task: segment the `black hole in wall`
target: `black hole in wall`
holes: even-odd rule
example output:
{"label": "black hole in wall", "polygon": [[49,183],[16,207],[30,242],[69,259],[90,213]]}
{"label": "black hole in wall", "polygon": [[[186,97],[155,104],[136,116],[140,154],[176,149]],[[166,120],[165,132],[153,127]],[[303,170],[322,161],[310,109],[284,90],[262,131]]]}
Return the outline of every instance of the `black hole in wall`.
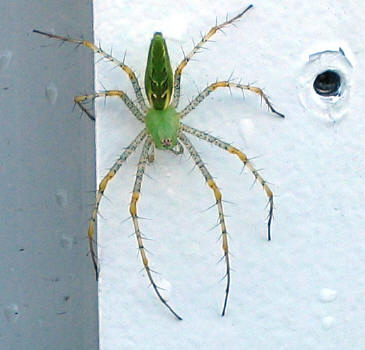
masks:
{"label": "black hole in wall", "polygon": [[341,85],[341,79],[340,75],[336,72],[331,70],[327,70],[317,75],[317,76],[313,84],[313,87],[317,94],[318,94],[322,96],[334,96],[339,95],[339,89]]}

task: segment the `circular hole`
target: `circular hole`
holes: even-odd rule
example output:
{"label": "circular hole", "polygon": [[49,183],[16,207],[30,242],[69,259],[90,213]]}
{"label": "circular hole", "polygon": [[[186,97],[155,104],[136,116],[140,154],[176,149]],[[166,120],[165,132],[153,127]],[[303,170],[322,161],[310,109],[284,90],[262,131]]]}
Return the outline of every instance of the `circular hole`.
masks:
{"label": "circular hole", "polygon": [[340,75],[336,72],[331,70],[327,70],[323,72],[319,74],[318,74],[313,84],[313,87],[317,94],[321,95],[322,96],[335,96],[339,95],[339,89],[341,85],[341,79]]}
{"label": "circular hole", "polygon": [[339,49],[338,51],[330,51],[328,50],[314,53],[309,56],[309,60],[305,63],[303,72],[299,79],[300,88],[299,95],[300,101],[305,109],[312,112],[316,116],[323,120],[333,122],[340,120],[349,111],[350,105],[350,95],[353,66],[349,60],[345,55],[343,50]]}

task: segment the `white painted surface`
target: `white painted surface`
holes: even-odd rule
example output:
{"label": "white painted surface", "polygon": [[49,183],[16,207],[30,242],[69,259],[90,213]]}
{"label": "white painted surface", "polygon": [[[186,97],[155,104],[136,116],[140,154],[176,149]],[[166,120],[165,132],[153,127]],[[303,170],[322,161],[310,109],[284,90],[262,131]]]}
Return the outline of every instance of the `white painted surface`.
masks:
{"label": "white painted surface", "polygon": [[[275,192],[275,216],[272,242],[265,241],[266,197],[258,184],[252,186],[253,176],[242,169],[238,160],[208,144],[193,140],[197,148],[223,192],[231,247],[233,274],[227,316],[220,317],[225,285],[220,279],[224,273],[224,263],[218,261],[222,254],[218,228],[211,229],[216,223],[217,213],[215,208],[202,212],[213,203],[213,195],[188,156],[177,157],[167,152],[157,152],[156,162],[148,167],[139,204],[139,215],[152,220],[141,220],[142,230],[151,240],[145,242],[152,267],[160,273],[156,278],[169,287],[169,302],[185,320],[178,322],[159,301],[148,284],[136,246],[131,219],[123,222],[129,215],[128,209],[139,152],[129,160],[110,184],[101,207],[102,216],[99,220],[99,250],[101,266],[100,295],[100,337],[102,350],[123,349],[264,349],[359,350],[365,347],[365,301],[364,174],[364,88],[365,81],[363,32],[365,11],[361,1],[272,1],[254,2],[254,8],[239,22],[218,34],[183,72],[181,107],[209,82],[228,78],[234,69],[234,78],[264,88],[278,110],[286,115],[285,121],[268,113],[258,97],[246,93],[244,102],[240,92],[216,91],[184,120],[187,124],[210,132],[243,149],[249,157],[259,156],[253,161]],[[113,46],[113,55],[122,59],[126,49],[126,63],[136,70],[142,84],[150,39],[155,31],[162,31],[167,39],[172,64],[176,67],[182,58],[181,45],[186,53],[192,49],[192,37],[195,42],[216,22],[236,14],[249,4],[238,1],[146,1],[120,2],[101,0],[95,2],[95,37],[108,52]],[[311,53],[343,49],[353,68],[348,86],[351,90],[344,116],[338,120],[304,107],[301,102],[302,80]],[[142,127],[118,100],[97,103],[98,176],[99,180]],[[131,86],[125,73],[106,63],[98,63],[96,85],[100,89],[122,89],[133,97]],[[329,298],[323,290],[330,290],[334,298]]]}

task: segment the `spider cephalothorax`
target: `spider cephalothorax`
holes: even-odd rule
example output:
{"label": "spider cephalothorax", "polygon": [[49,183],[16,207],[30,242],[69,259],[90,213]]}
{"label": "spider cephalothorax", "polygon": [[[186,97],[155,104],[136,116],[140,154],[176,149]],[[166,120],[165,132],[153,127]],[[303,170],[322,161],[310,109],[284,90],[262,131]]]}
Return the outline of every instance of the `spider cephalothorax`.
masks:
{"label": "spider cephalothorax", "polygon": [[222,315],[225,314],[229,294],[231,274],[227,233],[222,201],[222,195],[216,183],[196,150],[187,137],[186,133],[208,142],[238,157],[243,164],[250,170],[266,194],[269,202],[268,231],[268,240],[271,239],[271,224],[273,213],[273,194],[268,185],[244,153],[238,149],[214,136],[186,125],[180,121],[194,109],[211,93],[219,88],[236,88],[242,91],[247,90],[257,94],[263,99],[270,111],[279,116],[285,117],[273,108],[267,97],[260,88],[254,86],[235,83],[230,80],[216,82],[209,85],[203,90],[181,111],[177,111],[180,98],[180,83],[183,70],[191,59],[217,31],[241,18],[253,6],[251,5],[234,17],[222,23],[211,28],[202,38],[189,54],[184,57],[173,74],[165,41],[161,33],[155,32],[150,46],[145,76],[145,90],[149,106],[145,102],[140,86],[135,74],[131,68],[88,41],[69,38],[34,30],[34,32],[64,41],[86,46],[105,59],[114,63],[127,73],[134,89],[138,104],[134,103],[123,90],[108,90],[73,98],[75,102],[90,118],[95,119],[83,103],[99,97],[120,97],[131,112],[145,127],[126,148],[99,184],[94,207],[91,216],[88,233],[90,250],[93,264],[98,278],[98,267],[94,240],[96,219],[100,202],[109,181],[113,178],[127,158],[131,155],[143,141],[143,146],[138,165],[134,187],[130,205],[130,210],[140,253],[145,270],[155,292],[163,304],[179,319],[182,319],[171,307],[161,294],[154,280],[145,249],[137,215],[137,203],[139,199],[143,175],[147,163],[154,160],[154,146],[159,149],[171,151],[179,155],[185,148],[205,178],[206,182],[213,192],[218,210],[224,258],[226,265],[226,284]]}
{"label": "spider cephalothorax", "polygon": [[152,137],[156,148],[161,149],[171,149],[175,147],[177,143],[178,132],[180,128],[180,116],[173,107],[168,107],[168,108],[161,110],[150,109],[147,113],[145,119],[146,127],[149,133]]}

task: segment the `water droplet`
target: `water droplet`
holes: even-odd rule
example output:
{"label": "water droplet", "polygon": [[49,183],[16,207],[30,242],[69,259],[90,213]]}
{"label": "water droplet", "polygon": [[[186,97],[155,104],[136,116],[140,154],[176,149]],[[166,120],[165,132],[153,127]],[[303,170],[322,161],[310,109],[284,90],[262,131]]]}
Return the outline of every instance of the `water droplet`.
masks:
{"label": "water droplet", "polygon": [[56,193],[56,200],[59,205],[64,208],[67,206],[68,202],[68,196],[66,191],[64,190],[58,190]]}
{"label": "water droplet", "polygon": [[322,327],[327,330],[331,328],[332,327],[334,322],[334,318],[330,316],[327,316],[322,318]]}
{"label": "water droplet", "polygon": [[19,310],[17,305],[16,304],[12,304],[7,306],[4,308],[4,313],[7,320],[7,321],[11,322],[15,322],[18,319],[19,315]]}
{"label": "water droplet", "polygon": [[239,133],[246,147],[255,134],[255,126],[252,120],[247,118],[243,118],[239,123]]}
{"label": "water droplet", "polygon": [[56,101],[58,96],[58,91],[56,85],[52,82],[51,82],[47,84],[45,90],[45,94],[47,99],[52,105],[55,104]]}
{"label": "water droplet", "polygon": [[325,288],[321,289],[319,297],[321,301],[326,303],[331,302],[335,300],[337,296],[337,292],[335,290],[327,289],[329,288]]}
{"label": "water droplet", "polygon": [[8,50],[6,50],[1,53],[0,54],[0,72],[1,72],[5,71],[8,67],[10,63],[12,56],[12,52]]}
{"label": "water droplet", "polygon": [[71,250],[73,246],[73,241],[72,237],[65,235],[64,234],[61,238],[60,243],[62,247],[68,250]]}

